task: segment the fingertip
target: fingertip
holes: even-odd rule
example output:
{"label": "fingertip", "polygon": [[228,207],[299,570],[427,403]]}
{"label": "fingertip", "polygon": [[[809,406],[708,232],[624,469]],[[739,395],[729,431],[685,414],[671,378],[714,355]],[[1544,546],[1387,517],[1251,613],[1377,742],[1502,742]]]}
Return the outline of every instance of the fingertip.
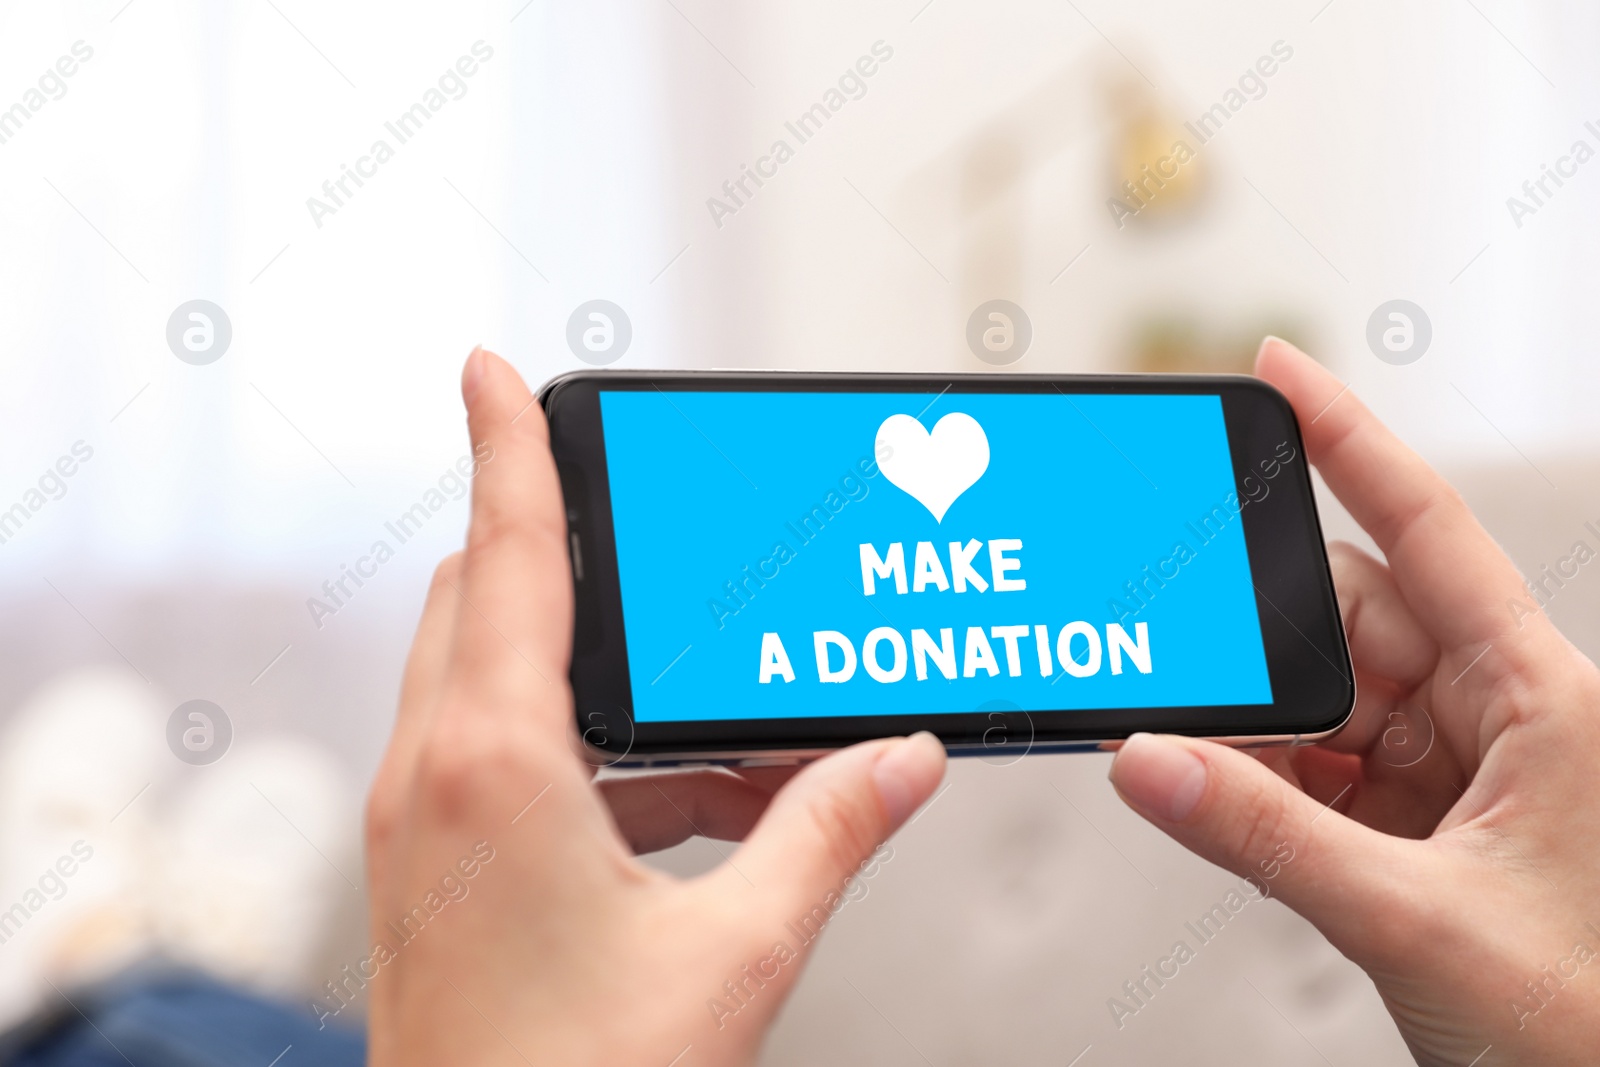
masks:
{"label": "fingertip", "polygon": [[944,775],[947,756],[943,745],[931,732],[923,731],[888,745],[873,766],[873,780],[883,806],[891,832],[905,822],[928,798]]}
{"label": "fingertip", "polygon": [[1284,340],[1274,335],[1269,334],[1264,336],[1258,348],[1256,359],[1258,367],[1262,360],[1266,357],[1268,352],[1279,346],[1287,344]]}
{"label": "fingertip", "polygon": [[1137,732],[1127,739],[1114,757],[1110,774],[1113,785],[1128,803],[1143,814],[1168,822],[1181,823],[1193,813],[1205,792],[1208,780],[1208,767],[1203,759],[1175,738]]}
{"label": "fingertip", "polygon": [[1288,341],[1274,335],[1266,335],[1258,348],[1255,366],[1256,375],[1281,387],[1281,379],[1292,376],[1297,367],[1302,367],[1307,364],[1320,368],[1314,359]]}
{"label": "fingertip", "polygon": [[492,350],[480,345],[474,346],[469,353],[463,366],[462,377],[463,393],[475,392],[483,385],[486,376],[494,373],[497,368],[510,366],[505,359]]}
{"label": "fingertip", "polygon": [[475,442],[508,424],[516,434],[537,439],[544,437],[543,414],[536,397],[513,365],[493,351],[480,345],[474,348],[468,357],[462,373],[462,394],[466,405],[469,427]]}
{"label": "fingertip", "polygon": [[1258,352],[1255,368],[1256,376],[1269,383],[1287,398],[1301,422],[1302,431],[1309,433],[1309,429],[1334,401],[1346,393],[1350,387],[1317,360],[1288,342],[1272,335],[1263,340]]}
{"label": "fingertip", "polygon": [[461,378],[461,391],[464,402],[470,408],[474,402],[482,381],[485,361],[483,347],[479,345],[474,347],[469,354],[463,367]]}

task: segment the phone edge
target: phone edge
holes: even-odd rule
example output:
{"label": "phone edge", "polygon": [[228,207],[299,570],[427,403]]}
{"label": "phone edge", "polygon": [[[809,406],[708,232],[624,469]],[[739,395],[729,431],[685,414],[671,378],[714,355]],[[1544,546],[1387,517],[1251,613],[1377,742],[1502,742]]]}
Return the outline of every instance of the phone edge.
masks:
{"label": "phone edge", "polygon": [[[650,756],[614,758],[580,741],[587,758],[598,767],[636,769],[693,766],[751,766],[804,764],[851,746],[846,745],[809,749],[757,749],[705,752],[679,752]],[[602,379],[616,375],[675,377],[782,374],[874,378],[1012,377],[981,372],[956,372],[946,375],[911,372],[796,370],[788,368],[720,368],[617,371],[599,368],[578,368],[558,374],[542,383],[533,396],[546,412],[557,389],[576,380]],[[1358,701],[1358,689],[1342,607],[1334,596],[1334,609],[1337,614],[1344,662],[1350,671],[1348,704],[1340,718],[1325,729],[1310,733],[1212,736],[1183,734],[1235,748],[1308,746],[1337,735],[1350,722]],[[1031,374],[1014,376],[1037,380],[1064,378],[1102,380],[1167,378],[1188,379],[1225,379],[1254,386],[1273,396],[1287,414],[1303,456],[1306,448],[1298,416],[1286,396],[1272,384],[1250,374],[1163,374],[1146,371],[1100,374]],[[1126,737],[1094,740],[1030,743],[1021,755],[1113,751]],[[1326,556],[1327,541],[1313,483],[1308,494],[1317,535],[1324,545],[1328,586],[1332,587],[1331,561]],[[951,758],[975,757],[998,751],[990,746],[944,744]]]}

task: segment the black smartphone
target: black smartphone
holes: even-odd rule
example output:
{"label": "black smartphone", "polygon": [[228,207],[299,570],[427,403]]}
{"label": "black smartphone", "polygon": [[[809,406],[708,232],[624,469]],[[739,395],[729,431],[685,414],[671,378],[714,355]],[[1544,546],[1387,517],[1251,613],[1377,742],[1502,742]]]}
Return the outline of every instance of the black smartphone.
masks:
{"label": "black smartphone", "polygon": [[588,753],[604,764],[756,763],[804,759],[863,739],[932,730],[956,756],[1093,748],[1140,731],[1176,732],[1255,745],[1324,739],[1347,720],[1355,700],[1354,680],[1297,423],[1284,397],[1260,380],[1237,376],[1052,376],[580,371],[554,379],[541,391],[566,502],[577,609],[572,672],[578,732]]}

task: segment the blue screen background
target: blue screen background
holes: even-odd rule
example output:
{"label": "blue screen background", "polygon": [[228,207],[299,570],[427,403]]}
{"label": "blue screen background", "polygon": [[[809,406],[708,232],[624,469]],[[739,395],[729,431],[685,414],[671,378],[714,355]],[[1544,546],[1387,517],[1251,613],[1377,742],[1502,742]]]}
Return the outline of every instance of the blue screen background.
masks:
{"label": "blue screen background", "polygon": [[[635,715],[638,722],[971,712],[1000,700],[1030,710],[1271,703],[1271,694],[1220,398],[1201,395],[1049,395],[604,391],[600,395]],[[937,523],[926,507],[890,482],[873,461],[877,428],[894,413],[913,415],[929,429],[950,412],[965,412],[982,426],[990,447],[989,467]],[[1017,538],[1025,590],[895,592],[892,580],[879,579],[873,597],[863,596],[859,545],[903,542],[909,579],[916,541],[932,541],[948,571],[948,542]],[[819,682],[812,633],[839,630],[859,649],[868,630],[893,626],[910,645],[911,629],[955,629],[958,677],[949,681],[930,664],[928,680],[875,681],[861,668],[844,683]],[[1118,618],[1114,598],[1130,613],[1121,624],[1147,623],[1152,672],[1109,673],[1109,648],[1096,675],[1041,677],[1031,627],[1048,624],[1051,648],[1062,625],[1082,619],[1101,633]],[[990,638],[1001,673],[959,677],[966,627],[1029,624],[1020,677],[1009,677],[1003,641]],[[763,632],[780,634],[796,678],[758,683]],[[812,518],[803,540],[799,521],[818,507],[829,519]],[[1127,594],[1128,581],[1146,590],[1144,606]],[[987,550],[973,564],[990,579]],[[1181,541],[1190,551],[1181,563],[1174,549]]]}

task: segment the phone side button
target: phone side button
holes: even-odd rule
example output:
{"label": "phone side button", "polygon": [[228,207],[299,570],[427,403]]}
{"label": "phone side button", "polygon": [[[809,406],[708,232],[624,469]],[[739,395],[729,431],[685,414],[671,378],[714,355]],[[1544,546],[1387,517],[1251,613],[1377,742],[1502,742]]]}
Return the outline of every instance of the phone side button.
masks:
{"label": "phone side button", "polygon": [[584,571],[581,544],[578,533],[574,530],[569,533],[572,571],[576,582],[580,583],[584,582]]}

